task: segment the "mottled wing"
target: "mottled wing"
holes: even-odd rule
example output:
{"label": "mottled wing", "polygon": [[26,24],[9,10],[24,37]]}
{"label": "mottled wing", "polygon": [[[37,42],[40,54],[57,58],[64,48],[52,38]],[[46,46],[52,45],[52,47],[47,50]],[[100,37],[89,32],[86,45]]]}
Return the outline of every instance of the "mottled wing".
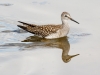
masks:
{"label": "mottled wing", "polygon": [[44,25],[40,26],[32,24],[25,23],[23,22],[19,22],[23,24],[23,25],[24,26],[20,25],[17,26],[31,33],[44,37],[48,36],[50,34],[55,33],[63,26],[59,25]]}
{"label": "mottled wing", "polygon": [[45,37],[53,33],[56,33],[61,27],[61,25],[43,25],[41,26],[37,26],[32,28],[31,30],[33,30],[36,35],[41,35],[39,36]]}

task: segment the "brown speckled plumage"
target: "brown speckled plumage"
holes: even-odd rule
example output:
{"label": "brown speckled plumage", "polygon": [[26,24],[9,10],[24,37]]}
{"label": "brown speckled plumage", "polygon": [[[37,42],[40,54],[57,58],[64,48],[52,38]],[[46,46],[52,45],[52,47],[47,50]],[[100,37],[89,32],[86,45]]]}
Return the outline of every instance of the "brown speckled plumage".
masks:
{"label": "brown speckled plumage", "polygon": [[41,25],[41,26],[33,24],[29,24],[24,22],[18,21],[19,22],[23,24],[23,26],[19,25],[17,26],[31,33],[44,37],[48,36],[50,34],[58,32],[56,31],[62,28],[62,25]]}

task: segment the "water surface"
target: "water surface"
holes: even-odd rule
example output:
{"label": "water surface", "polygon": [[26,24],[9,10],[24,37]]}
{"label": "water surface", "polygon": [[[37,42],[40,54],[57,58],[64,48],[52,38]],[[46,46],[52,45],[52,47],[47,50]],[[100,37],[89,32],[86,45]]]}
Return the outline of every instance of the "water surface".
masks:
{"label": "water surface", "polygon": [[[44,1],[36,0],[38,1],[28,0],[27,0],[23,2],[23,0],[16,0],[18,1],[12,0],[1,0],[0,10],[0,75],[100,75],[100,69],[99,65],[100,61],[99,59],[100,53],[100,26],[99,15],[100,11],[99,11],[98,7],[100,7],[100,1],[90,0],[82,0],[84,1],[77,0],[73,1],[69,0],[62,0],[56,1],[52,0]],[[38,37],[24,31],[17,27],[18,22],[16,21],[22,21],[30,23],[40,24],[48,24],[50,23],[57,24],[61,23],[60,17],[60,13],[64,11],[68,11],[74,19],[80,23],[79,25],[76,24],[70,21],[69,22],[70,27],[70,31],[68,35],[67,36],[62,38],[49,40]],[[13,5],[6,6],[4,5],[7,4],[11,4]]]}

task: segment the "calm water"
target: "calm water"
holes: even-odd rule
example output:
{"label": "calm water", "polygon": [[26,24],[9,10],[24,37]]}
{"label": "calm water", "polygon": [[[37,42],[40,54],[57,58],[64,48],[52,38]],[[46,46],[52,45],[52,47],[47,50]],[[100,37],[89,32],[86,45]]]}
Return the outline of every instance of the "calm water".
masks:
{"label": "calm water", "polygon": [[[29,34],[25,31],[20,29],[14,30],[4,30],[8,28],[6,28],[2,26],[0,26],[4,28],[5,29],[0,28],[2,29],[1,34],[2,37],[0,41],[0,52],[10,52],[19,51],[34,50],[34,48],[37,48],[37,50],[43,48],[50,48],[54,49],[52,48],[61,49],[62,51],[61,55],[62,57],[62,61],[66,63],[70,61],[71,59],[72,58],[79,55],[80,54],[76,54],[70,55],[68,54],[70,50],[70,44],[68,40],[70,38],[66,37],[68,36],[56,39],[47,39],[36,36],[32,35],[34,36],[30,36],[25,38],[25,35]],[[90,34],[80,34],[82,35],[78,34],[80,35],[72,35],[75,36],[85,36]],[[30,33],[29,35],[31,35]],[[21,37],[21,41],[20,39]],[[70,40],[71,42],[71,39]]]}
{"label": "calm water", "polygon": [[[99,68],[100,60],[99,61],[100,53],[100,26],[99,15],[100,11],[99,11],[98,7],[100,7],[100,1],[90,0],[85,0],[81,1],[79,0],[73,1],[69,0],[68,2],[65,0],[61,1],[57,3],[53,0],[50,0],[42,2],[38,0],[37,2],[32,0],[26,0],[25,4],[20,4],[21,2],[20,1],[22,0],[14,1],[15,2],[9,1],[12,3],[3,3],[3,1],[7,1],[6,0],[2,0],[2,4],[1,2],[0,5],[0,11],[1,9],[0,16],[0,75],[100,75],[100,66]],[[70,33],[65,37],[57,39],[50,39],[52,40],[45,39],[35,36],[20,29],[16,26],[18,24],[17,20],[25,20],[25,22],[30,21],[35,23],[36,22],[41,24],[44,23],[60,23],[60,15],[59,17],[60,12],[64,11],[65,10],[71,13],[73,18],[81,24],[78,25],[69,21],[70,27]],[[21,11],[19,12],[16,11]]]}
{"label": "calm water", "polygon": [[[7,67],[7,71],[10,67],[10,64],[12,67],[12,63],[14,65],[16,65],[11,68],[14,69],[14,73],[18,74],[19,73],[19,75],[26,73],[26,75],[37,73],[39,73],[35,71],[38,71],[43,74],[53,74],[53,75],[57,74],[61,75],[62,74],[68,74],[73,75],[74,73],[79,75],[83,73],[87,75],[90,75],[92,71],[94,73],[91,75],[98,75],[97,71],[98,72],[100,68],[98,66],[100,65],[98,65],[100,61],[98,59],[98,52],[97,47],[94,47],[94,42],[95,44],[94,38],[92,33],[84,32],[86,31],[81,31],[78,29],[72,28],[72,32],[70,32],[68,37],[65,37],[57,39],[50,39],[52,40],[45,39],[35,36],[20,29],[15,25],[13,25],[4,21],[1,21],[0,30],[0,51],[1,57],[3,53],[4,57],[0,58],[1,63],[4,62],[5,62],[8,64],[8,68],[6,65],[4,69],[2,65],[1,66],[1,74],[8,74],[6,73],[12,74],[12,71],[10,70],[5,73],[3,70]],[[9,24],[10,26],[10,27],[8,26]],[[99,45],[97,44],[96,44],[97,46]],[[19,61],[18,62],[18,63],[15,62]],[[19,72],[20,70],[22,72]],[[80,31],[80,33],[78,32]],[[72,73],[71,71],[72,69]],[[17,72],[18,70],[18,73]],[[60,71],[62,72],[59,72]]]}

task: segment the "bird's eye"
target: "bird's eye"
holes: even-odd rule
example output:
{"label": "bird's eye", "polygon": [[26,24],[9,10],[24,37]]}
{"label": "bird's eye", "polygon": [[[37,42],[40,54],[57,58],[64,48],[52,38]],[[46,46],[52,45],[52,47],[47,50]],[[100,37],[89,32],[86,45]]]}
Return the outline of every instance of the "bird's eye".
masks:
{"label": "bird's eye", "polygon": [[64,16],[67,17],[67,15]]}

